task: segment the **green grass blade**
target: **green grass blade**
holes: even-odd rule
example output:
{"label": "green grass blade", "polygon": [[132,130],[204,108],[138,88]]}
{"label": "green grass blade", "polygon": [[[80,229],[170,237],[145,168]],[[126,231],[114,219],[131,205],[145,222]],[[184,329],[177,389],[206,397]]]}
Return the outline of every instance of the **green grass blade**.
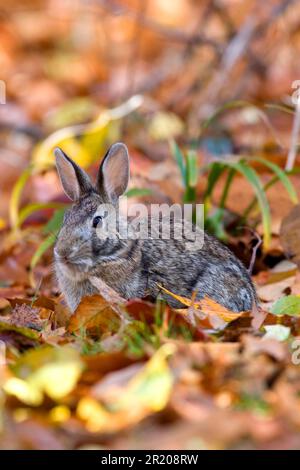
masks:
{"label": "green grass blade", "polygon": [[246,107],[253,107],[252,103],[246,101],[240,100],[234,100],[236,101],[231,101],[226,103],[218,108],[209,118],[204,121],[201,127],[202,131],[207,129],[215,119],[225,111],[227,110]]}
{"label": "green grass blade", "polygon": [[229,171],[224,187],[220,202],[219,207],[221,208],[219,209],[224,209],[228,195],[231,184],[236,173],[236,170],[233,168],[232,167]]}
{"label": "green grass blade", "polygon": [[294,204],[298,204],[298,196],[296,191],[292,183],[286,173],[277,165],[263,158],[259,157],[254,157],[250,159],[252,160],[250,161],[257,161],[266,166],[276,175],[281,182],[285,188],[291,200]]}
{"label": "green grass blade", "polygon": [[210,198],[214,188],[217,181],[225,170],[226,168],[223,163],[215,162],[213,162],[210,166],[210,170],[208,176],[207,187],[204,195],[204,199],[206,199]]}
{"label": "green grass blade", "polygon": [[19,209],[22,193],[25,185],[31,175],[32,169],[31,167],[27,167],[22,173],[15,184],[13,188],[10,200],[9,209],[9,214],[10,224],[13,230],[17,230],[19,226]]}
{"label": "green grass blade", "polygon": [[226,162],[226,166],[227,165],[233,168],[244,176],[248,181],[251,185],[255,193],[261,210],[263,226],[264,234],[264,243],[266,248],[269,246],[271,238],[271,217],[269,205],[263,186],[259,177],[255,170],[249,166],[243,161],[235,163],[236,162]]}
{"label": "green grass blade", "polygon": [[269,103],[264,105],[264,107],[268,109],[272,109],[280,111],[280,112],[284,112],[288,114],[294,115],[295,112],[294,109],[290,108],[290,107],[274,103]]}
{"label": "green grass blade", "polygon": [[147,196],[152,194],[152,190],[147,188],[131,188],[125,193],[126,197],[138,197]]}
{"label": "green grass blade", "polygon": [[186,185],[189,187],[193,187],[193,188],[197,186],[198,178],[198,176],[197,155],[195,151],[190,151],[187,153],[186,166]]}
{"label": "green grass blade", "polygon": [[51,218],[48,222],[43,228],[43,233],[45,234],[58,233],[63,222],[65,210],[65,208],[63,209],[59,209],[55,211]]}
{"label": "green grass blade", "polygon": [[198,179],[197,154],[193,151],[189,151],[187,155],[186,162],[186,172],[185,193],[183,199],[184,203],[195,203],[197,198],[196,190]]}
{"label": "green grass blade", "polygon": [[175,141],[173,140],[172,139],[170,143],[171,151],[171,152],[175,159],[178,165],[182,178],[183,184],[186,185],[186,168],[185,159],[179,147]]}
{"label": "green grass blade", "polygon": [[205,131],[214,121],[215,119],[225,111],[228,110],[240,108],[246,108],[254,110],[257,114],[257,115],[264,123],[271,133],[274,140],[279,147],[283,147],[281,141],[280,141],[276,132],[267,114],[258,106],[247,101],[240,100],[231,101],[226,103],[220,107],[204,122],[202,126],[201,131]]}
{"label": "green grass blade", "polygon": [[65,207],[65,204],[57,202],[50,202],[48,203],[35,203],[29,204],[20,210],[18,218],[18,227],[31,215],[36,212],[46,209],[59,209]]}

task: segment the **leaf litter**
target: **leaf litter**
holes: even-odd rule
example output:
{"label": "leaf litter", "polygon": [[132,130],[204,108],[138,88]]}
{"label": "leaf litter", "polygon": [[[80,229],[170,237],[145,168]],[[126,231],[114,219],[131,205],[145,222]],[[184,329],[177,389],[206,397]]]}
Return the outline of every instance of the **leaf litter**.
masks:
{"label": "leaf litter", "polygon": [[[125,52],[131,47],[119,47],[121,37],[137,43],[126,15],[127,6],[116,24],[112,4],[90,19],[87,11],[84,40],[81,45],[82,32],[71,8],[64,7],[64,20],[57,22],[43,11],[29,8],[26,15],[19,11],[5,13],[1,33],[0,62],[10,101],[0,111],[2,147],[0,162],[1,175],[0,222],[0,350],[6,360],[0,362],[0,449],[70,449],[85,448],[108,449],[253,449],[300,448],[300,353],[300,291],[299,287],[300,221],[299,205],[295,205],[300,184],[297,172],[290,176],[297,194],[282,170],[286,156],[293,114],[288,98],[295,71],[294,57],[299,53],[294,34],[300,6],[295,4],[278,21],[272,8],[281,2],[272,0],[261,12],[272,19],[270,26],[256,11],[258,26],[254,56],[250,46],[242,58],[248,66],[226,62],[226,54],[218,66],[208,67],[207,53],[201,49],[201,38],[191,36],[187,28],[203,11],[195,2],[177,2],[171,5],[148,1],[150,22],[144,17],[144,27],[136,24],[141,59],[137,71],[128,69],[131,61]],[[247,253],[252,241],[246,230],[233,237],[229,229],[237,215],[247,211],[253,196],[250,181],[266,186],[273,177],[270,166],[277,164],[276,173],[288,192],[280,192],[276,183],[268,188],[268,202],[258,186],[264,218],[262,228],[255,201],[248,220],[259,234],[267,233],[269,246],[257,251],[253,277],[261,304],[250,312],[231,312],[208,297],[198,301],[167,291],[184,305],[176,311],[159,301],[154,304],[145,299],[125,300],[97,278],[92,281],[100,294],[84,298],[72,316],[63,302],[52,274],[52,245],[61,222],[66,204],[53,168],[52,146],[61,145],[94,175],[101,154],[116,139],[126,139],[131,150],[133,185],[128,194],[133,201],[178,203],[192,195],[201,200],[206,193],[209,212],[220,209],[210,216],[211,225],[219,236],[227,235],[232,248],[248,263]],[[205,13],[205,31],[217,60],[220,48],[230,51],[232,42],[247,21],[249,2],[242,2],[237,18],[232,6],[210,6]],[[248,178],[235,177],[226,193],[226,172],[221,175],[211,193],[204,170],[197,182],[195,168],[213,162],[226,163],[228,168],[239,171]],[[222,75],[223,88],[214,97],[209,85]],[[251,159],[251,167],[238,160],[247,153]],[[276,27],[277,35],[260,34],[269,27]],[[94,30],[110,41],[92,40]],[[263,106],[253,104],[259,98],[265,103],[271,101],[280,103]],[[187,152],[183,156],[174,143],[174,137]],[[230,69],[238,76],[227,87]],[[245,85],[241,97],[234,83]],[[166,50],[178,58],[173,64]],[[112,67],[111,50],[118,68]],[[173,149],[175,158],[170,155],[169,140]],[[269,60],[273,53],[280,61]]]}

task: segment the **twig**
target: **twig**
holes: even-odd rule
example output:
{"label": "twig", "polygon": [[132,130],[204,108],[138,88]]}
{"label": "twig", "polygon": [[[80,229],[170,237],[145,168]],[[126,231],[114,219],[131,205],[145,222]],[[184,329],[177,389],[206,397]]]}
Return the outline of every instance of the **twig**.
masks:
{"label": "twig", "polygon": [[245,229],[249,230],[252,234],[256,238],[257,242],[253,248],[252,254],[249,266],[247,270],[250,275],[252,274],[252,273],[256,258],[258,249],[261,245],[262,243],[262,239],[258,233],[254,230],[249,227],[245,226],[240,226],[239,229]]}
{"label": "twig", "polygon": [[[221,66],[221,71],[218,71],[216,77],[209,86],[207,93],[208,98],[211,102],[209,106],[213,106],[218,94],[228,80],[231,71],[235,65],[241,58],[244,55],[248,54],[249,58],[249,48],[252,41],[260,37],[266,32],[267,28],[295,2],[295,0],[284,0],[282,3],[273,7],[267,19],[261,23],[257,23],[257,15],[254,9],[252,14],[242,26],[236,34],[231,40],[225,50]],[[201,119],[202,110],[199,109],[198,115]],[[259,4],[258,2],[254,8],[259,8]],[[195,106],[199,107],[198,102]],[[252,56],[250,53],[250,60]]]}
{"label": "twig", "polygon": [[253,230],[251,230],[252,232],[255,236],[257,240],[257,242],[253,248],[252,254],[250,262],[248,269],[249,274],[251,275],[252,273],[256,258],[258,249],[261,245],[262,243],[262,239],[258,233]]}
{"label": "twig", "polygon": [[249,266],[247,270],[250,275],[252,274],[252,273],[256,258],[258,249],[261,245],[262,243],[262,239],[258,233],[253,229],[247,226],[240,226],[236,228],[239,230],[244,229],[245,229],[250,231],[254,236],[257,240],[257,242],[253,248],[252,254]]}
{"label": "twig", "polygon": [[297,154],[298,144],[298,139],[300,128],[300,97],[298,97],[297,100],[295,111],[293,126],[291,137],[291,142],[286,164],[285,169],[286,171],[290,171],[293,169],[295,162]]}
{"label": "twig", "polygon": [[242,56],[247,48],[254,34],[255,29],[257,25],[256,19],[252,16],[247,19],[247,20],[240,29],[237,33],[232,39],[227,46],[224,52],[220,67],[220,69],[217,73],[214,80],[211,83],[207,92],[208,99],[213,101],[218,95],[225,82],[227,81],[229,74],[235,65]]}
{"label": "twig", "polygon": [[134,79],[135,75],[134,70],[137,65],[139,60],[140,50],[140,37],[141,39],[140,30],[140,19],[144,14],[147,10],[148,0],[143,0],[140,4],[139,8],[136,12],[135,25],[135,30],[133,35],[132,46],[130,55],[127,67],[127,78],[128,86],[126,91],[125,96],[129,97],[133,94],[134,90],[134,84],[135,86]]}
{"label": "twig", "polygon": [[[139,20],[140,24],[146,28],[151,30],[163,36],[170,41],[189,44],[203,44],[212,46],[214,48],[218,49],[223,46],[216,41],[203,35],[198,33],[191,35],[177,29],[167,27],[149,18],[143,14],[139,15]],[[96,4],[97,3],[103,8],[113,14],[118,15],[123,15],[132,18],[136,19],[136,12],[127,7],[124,6],[113,0],[97,0]]]}

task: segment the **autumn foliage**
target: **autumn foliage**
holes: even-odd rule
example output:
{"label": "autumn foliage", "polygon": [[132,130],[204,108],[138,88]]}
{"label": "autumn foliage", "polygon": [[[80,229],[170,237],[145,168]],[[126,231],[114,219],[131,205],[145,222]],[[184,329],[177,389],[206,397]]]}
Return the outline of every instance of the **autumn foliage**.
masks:
{"label": "autumn foliage", "polygon": [[[300,214],[299,207],[300,185],[298,152],[300,113],[298,100],[300,3],[287,0],[255,1],[130,0],[83,2],[16,0],[0,3],[0,384],[0,449],[300,449]],[[127,143],[131,153],[131,185],[127,193],[129,201],[146,203],[204,203],[207,230],[227,244],[251,271],[261,305],[248,312],[233,313],[206,296],[200,301],[167,291],[183,304],[181,309],[173,309],[158,299],[154,304],[145,299],[126,300],[99,281],[99,294],[84,298],[74,313],[69,312],[53,275],[53,244],[69,202],[63,193],[54,167],[53,148],[59,145],[93,176],[108,146],[119,139]]]}

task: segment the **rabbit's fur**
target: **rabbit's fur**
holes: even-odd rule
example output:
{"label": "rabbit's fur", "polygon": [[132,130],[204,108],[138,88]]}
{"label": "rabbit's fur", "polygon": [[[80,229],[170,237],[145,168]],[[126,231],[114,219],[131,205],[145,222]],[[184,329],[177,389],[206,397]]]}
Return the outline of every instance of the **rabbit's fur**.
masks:
{"label": "rabbit's fur", "polygon": [[[160,289],[160,285],[176,294],[190,298],[195,291],[198,299],[207,296],[233,311],[251,310],[256,301],[256,293],[247,270],[228,248],[211,236],[205,233],[203,246],[196,246],[191,250],[187,249],[186,240],[149,238],[145,239],[121,239],[117,230],[109,232],[109,237],[98,237],[102,227],[94,227],[95,216],[101,215],[102,208],[108,203],[117,208],[119,198],[126,190],[129,178],[129,161],[127,149],[124,144],[118,143],[112,146],[105,156],[100,167],[96,184],[94,187],[87,174],[60,149],[55,150],[57,168],[64,190],[73,202],[72,206],[66,213],[54,250],[56,275],[61,289],[71,310],[75,310],[82,297],[98,293],[97,288],[90,282],[93,277],[99,278],[126,299],[147,297],[154,300],[160,294],[170,305],[179,308],[182,304]],[[120,216],[118,230],[125,221]],[[109,221],[110,215],[109,209],[104,215]],[[102,218],[100,225],[105,222]]]}

